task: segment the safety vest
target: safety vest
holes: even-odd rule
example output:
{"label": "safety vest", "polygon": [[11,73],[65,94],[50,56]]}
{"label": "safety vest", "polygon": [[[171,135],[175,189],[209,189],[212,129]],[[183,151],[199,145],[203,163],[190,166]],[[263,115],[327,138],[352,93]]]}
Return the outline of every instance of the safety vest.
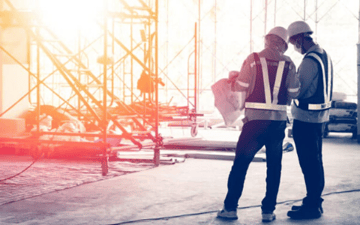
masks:
{"label": "safety vest", "polygon": [[286,79],[289,69],[290,62],[286,61],[282,61],[270,60],[263,57],[259,58],[258,54],[254,52],[254,57],[255,61],[250,66],[256,66],[256,74],[254,90],[246,100],[245,103],[245,108],[283,111],[287,111],[287,96]]}
{"label": "safety vest", "polygon": [[325,110],[331,108],[332,92],[333,81],[331,64],[331,60],[329,55],[325,52],[322,54],[315,52],[309,52],[305,57],[314,59],[320,69],[320,75],[318,79],[318,84],[317,89],[313,96],[305,99],[294,100],[295,105],[301,109],[313,111],[314,110]]}

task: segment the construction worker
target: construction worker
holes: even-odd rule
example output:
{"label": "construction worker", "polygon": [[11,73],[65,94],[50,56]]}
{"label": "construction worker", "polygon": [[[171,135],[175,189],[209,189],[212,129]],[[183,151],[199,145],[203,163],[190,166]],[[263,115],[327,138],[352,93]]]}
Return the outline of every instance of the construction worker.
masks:
{"label": "construction worker", "polygon": [[321,217],[323,199],[320,197],[324,187],[324,172],[322,158],[322,138],[324,130],[325,122],[329,121],[329,108],[331,107],[333,75],[332,63],[329,55],[319,45],[315,43],[310,35],[313,33],[309,25],[303,21],[296,21],[289,25],[288,30],[290,43],[294,45],[296,51],[303,55],[305,55],[297,71],[301,86],[299,94],[294,101],[291,111],[293,118],[293,137],[295,144],[299,161],[305,180],[307,194],[303,200],[301,206],[293,206],[291,211],[287,214],[290,218],[297,219],[308,219]]}
{"label": "construction worker", "polygon": [[265,197],[262,201],[262,221],[269,222],[275,219],[274,213],[279,186],[281,173],[282,147],[285,132],[287,117],[287,105],[290,105],[292,95],[296,96],[299,89],[299,81],[295,78],[296,70],[295,65],[289,57],[284,55],[288,47],[288,37],[287,30],[282,27],[274,27],[265,37],[265,49],[258,53],[253,53],[249,55],[243,64],[239,74],[231,79],[232,87],[232,91],[239,91],[246,92],[245,107],[245,115],[244,124],[236,148],[236,152],[234,162],[228,178],[228,191],[224,203],[224,208],[217,214],[219,218],[230,219],[237,219],[237,206],[242,193],[245,177],[250,163],[256,154],[265,144],[266,150],[267,168],[266,189]]}

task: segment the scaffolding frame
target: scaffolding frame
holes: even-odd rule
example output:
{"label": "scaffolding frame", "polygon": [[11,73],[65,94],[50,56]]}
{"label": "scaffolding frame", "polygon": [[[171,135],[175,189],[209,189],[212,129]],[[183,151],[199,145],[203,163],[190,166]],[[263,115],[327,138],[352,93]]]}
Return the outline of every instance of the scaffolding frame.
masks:
{"label": "scaffolding frame", "polygon": [[[36,132],[33,132],[31,138],[22,139],[16,138],[1,138],[0,142],[27,142],[31,145],[32,153],[35,157],[39,156],[41,149],[40,145],[45,144],[79,147],[99,147],[103,175],[108,174],[108,159],[113,150],[107,141],[110,138],[120,138],[130,140],[133,145],[129,147],[125,146],[116,149],[116,151],[126,149],[140,149],[144,147],[140,140],[149,139],[153,144],[145,144],[145,147],[150,147],[154,149],[154,165],[160,165],[160,149],[162,145],[162,138],[158,133],[159,115],[158,88],[158,66],[157,31],[158,0],[136,0],[136,6],[131,6],[126,0],[117,0],[123,11],[109,11],[108,4],[109,0],[104,0],[104,15],[95,21],[102,31],[100,38],[96,38],[83,48],[80,43],[90,42],[79,36],[77,53],[69,47],[53,32],[43,24],[35,12],[21,12],[8,0],[3,1],[10,10],[1,12],[1,18],[7,18],[6,22],[11,22],[2,26],[17,26],[25,29],[30,40],[28,49],[30,49],[28,67],[24,65],[1,46],[0,49],[29,73],[29,91],[19,100],[1,114],[2,116],[20,101],[28,96],[29,101],[36,104]],[[122,100],[114,93],[115,66],[113,53],[116,47],[123,50],[116,63],[124,63],[125,59],[130,57],[131,69],[133,69],[134,62],[154,80],[154,94],[152,98],[153,102],[151,114],[145,111],[140,112],[125,103],[125,93]],[[55,106],[55,110],[64,105],[71,107],[71,113],[80,119],[89,121],[98,128],[99,132],[95,133],[86,133],[70,134],[66,132],[40,131],[41,104],[44,93],[42,89],[46,89],[56,96],[59,103]],[[130,49],[115,36],[114,31],[115,22],[120,25],[129,23],[132,30],[136,21],[143,26],[147,33],[143,38],[144,47],[143,51],[144,59],[135,54],[137,47],[133,47],[133,35],[131,31],[130,38],[131,42]],[[88,48],[101,39],[102,43],[102,55],[96,60],[102,66],[102,71],[93,72],[86,64],[82,58]],[[91,137],[97,137],[103,140],[98,143],[81,143],[66,141],[40,140],[45,135]],[[130,119],[137,128],[136,132],[128,131],[118,119]],[[109,132],[109,121],[114,126],[119,130],[122,134],[113,134]],[[133,71],[131,70],[131,104],[134,100]],[[53,71],[47,72],[42,66],[45,61],[53,66]],[[59,93],[64,93],[65,86],[71,92],[70,97],[65,98]],[[125,79],[123,81],[123,92],[127,88]],[[112,29],[108,29],[111,22]],[[50,76],[53,80],[48,82]],[[117,107],[112,107],[114,102]]]}

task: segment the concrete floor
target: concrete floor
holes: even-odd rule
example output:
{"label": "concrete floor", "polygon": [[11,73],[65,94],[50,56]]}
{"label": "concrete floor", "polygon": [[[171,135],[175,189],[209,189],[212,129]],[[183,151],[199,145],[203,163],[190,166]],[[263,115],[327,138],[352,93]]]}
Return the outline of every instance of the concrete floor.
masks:
{"label": "concrete floor", "polygon": [[[186,224],[262,224],[260,204],[265,192],[265,176],[266,164],[262,162],[253,162],[250,166],[245,184],[243,195],[239,202],[238,221],[224,221],[216,218],[216,211],[222,207],[226,191],[227,177],[233,161],[224,160],[186,159],[185,162],[172,165],[161,165],[155,168],[82,185],[76,187],[6,204],[0,206],[0,224],[50,224],[54,225],[73,224]],[[277,219],[270,224],[360,224],[360,145],[348,135],[330,133],[329,138],[324,139],[323,154],[326,179],[326,186],[324,192],[324,214],[320,219],[314,220],[298,221],[290,220],[286,215],[292,204],[299,204],[305,193],[304,182],[295,151],[284,153],[283,162],[282,178],[276,211]],[[238,132],[226,136],[236,141]],[[285,141],[292,141],[289,137]]]}

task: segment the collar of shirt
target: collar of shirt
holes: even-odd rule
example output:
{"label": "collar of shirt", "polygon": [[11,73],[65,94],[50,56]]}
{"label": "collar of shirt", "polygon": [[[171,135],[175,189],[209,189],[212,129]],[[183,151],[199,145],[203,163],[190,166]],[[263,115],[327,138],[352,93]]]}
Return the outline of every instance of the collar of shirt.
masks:
{"label": "collar of shirt", "polygon": [[267,48],[266,48],[260,52],[259,51],[259,56],[262,57],[264,57],[268,59],[277,60],[281,60],[283,58],[282,55],[281,53],[280,55],[280,52],[273,48],[269,47]]}
{"label": "collar of shirt", "polygon": [[318,45],[320,44],[316,44],[314,45],[308,49],[308,51],[304,54],[311,52],[317,52],[321,54],[323,53],[323,49]]}

